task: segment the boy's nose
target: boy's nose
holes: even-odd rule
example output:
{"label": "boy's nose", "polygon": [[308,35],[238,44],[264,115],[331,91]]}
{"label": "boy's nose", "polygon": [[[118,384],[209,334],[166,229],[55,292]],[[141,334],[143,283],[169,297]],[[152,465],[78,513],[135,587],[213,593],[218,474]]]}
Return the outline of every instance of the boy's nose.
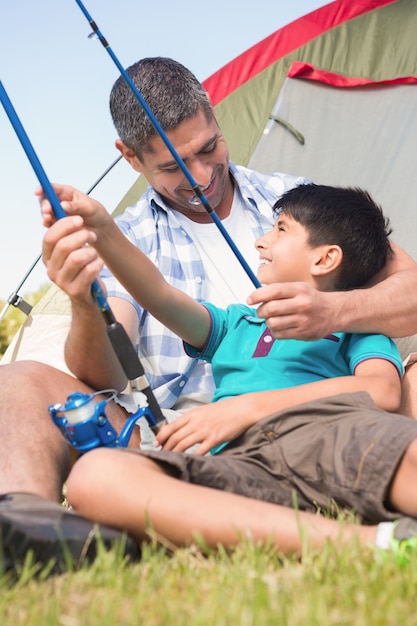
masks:
{"label": "boy's nose", "polygon": [[265,248],[265,245],[263,241],[263,237],[261,237],[257,239],[254,244],[255,245],[255,249],[260,250]]}

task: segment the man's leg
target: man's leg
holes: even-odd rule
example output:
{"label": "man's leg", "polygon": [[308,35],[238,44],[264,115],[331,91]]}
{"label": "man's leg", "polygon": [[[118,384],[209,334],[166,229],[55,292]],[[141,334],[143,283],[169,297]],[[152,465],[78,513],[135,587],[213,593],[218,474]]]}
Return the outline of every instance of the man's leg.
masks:
{"label": "man's leg", "polygon": [[[69,448],[59,430],[50,417],[47,407],[52,404],[65,402],[69,394],[75,391],[90,393],[91,389],[73,377],[47,365],[31,361],[22,361],[0,366],[0,435],[2,447],[0,458],[0,493],[13,492],[30,492],[51,500],[60,501],[62,496],[62,486],[70,468]],[[106,411],[110,420],[119,433],[126,418],[126,412],[119,406],[109,402]],[[136,433],[131,442],[138,446],[138,437]]]}
{"label": "man's leg", "polygon": [[67,394],[84,387],[75,379],[67,374],[43,364],[30,361],[24,361],[0,366],[0,433],[2,445],[2,452],[0,456],[0,493],[13,492],[30,492],[58,502],[62,496],[62,485],[68,473],[70,466],[69,448],[48,413],[48,406],[57,402],[65,401]]}
{"label": "man's leg", "polygon": [[[70,458],[68,445],[49,415],[48,406],[57,403],[63,403],[71,392],[78,391],[87,393],[92,390],[76,379],[52,367],[35,362],[21,362],[0,366],[0,434],[2,446],[0,457],[0,535],[2,543],[0,554],[0,571],[11,568],[24,559],[28,550],[32,550],[36,560],[45,563],[54,558],[58,569],[65,569],[67,552],[77,561],[83,555],[89,558],[95,557],[97,532],[106,546],[121,538],[121,533],[105,528],[95,529],[92,523],[60,506],[62,498],[62,487],[70,468]],[[109,402],[107,413],[118,433],[126,416],[123,408]],[[139,549],[131,540],[126,545],[126,552],[136,557]]]}
{"label": "man's leg", "polygon": [[70,474],[67,484],[69,501],[79,513],[92,520],[126,531],[138,542],[148,538],[148,522],[158,537],[163,537],[176,546],[188,545],[199,535],[213,549],[220,544],[229,547],[236,545],[242,538],[249,537],[256,541],[266,542],[271,540],[281,552],[301,554],[303,537],[310,546],[321,547],[327,540],[346,541],[355,535],[362,544],[375,544],[376,527],[343,524],[314,514],[296,511],[289,508],[181,481],[166,474],[159,465],[141,455],[101,448],[90,452],[77,461]]}

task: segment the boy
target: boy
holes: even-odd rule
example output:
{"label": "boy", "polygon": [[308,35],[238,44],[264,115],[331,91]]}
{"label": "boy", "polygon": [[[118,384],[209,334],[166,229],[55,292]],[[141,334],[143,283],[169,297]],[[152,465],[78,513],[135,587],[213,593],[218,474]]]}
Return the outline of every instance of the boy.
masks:
{"label": "boy", "polygon": [[[253,310],[236,304],[223,311],[208,304],[202,305],[165,283],[153,265],[139,251],[126,244],[102,206],[68,188],[56,186],[68,214],[80,213],[91,230],[86,232],[86,242],[93,243],[110,268],[138,302],[184,338],[186,349],[211,360],[217,387],[215,399],[223,399],[209,419],[192,421],[192,411],[162,429],[157,438],[164,450],[129,456],[118,451],[96,450],[82,458],[75,466],[68,480],[68,497],[77,510],[96,521],[127,529],[138,541],[146,536],[146,515],[157,531],[182,544],[192,540],[193,532],[200,532],[210,544],[236,542],[242,527],[265,539],[272,530],[267,521],[273,516],[277,522],[289,517],[293,520],[277,538],[280,549],[299,551],[298,524],[293,512],[251,500],[217,492],[207,487],[291,506],[294,492],[301,508],[313,510],[333,499],[341,506],[353,506],[369,522],[393,517],[385,497],[405,447],[417,437],[417,424],[396,415],[403,427],[391,466],[384,456],[382,466],[390,465],[389,471],[374,470],[375,450],[369,469],[362,452],[376,432],[382,446],[392,438],[387,414],[374,405],[391,412],[399,408],[401,361],[393,344],[387,337],[335,334],[316,342],[282,342],[284,353],[273,339],[262,343],[269,334]],[[262,259],[257,277],[263,282],[301,280],[325,290],[348,289],[364,286],[384,265],[390,255],[388,225],[380,210],[363,191],[304,185],[285,194],[279,203],[280,212],[273,231],[255,242]],[[194,513],[174,529],[167,520],[174,512],[177,497],[190,500]],[[331,482],[359,472],[366,488],[372,484],[372,491],[364,500],[362,483],[343,484],[335,490]],[[246,405],[242,420],[221,410],[237,394]],[[300,476],[300,468],[285,470],[285,453],[302,459],[301,471],[318,473],[319,477]],[[111,487],[120,506],[91,499],[91,491],[102,494]],[[207,509],[219,505],[227,507],[230,519],[214,520]],[[213,446],[233,440],[217,457],[201,457]],[[173,454],[164,451],[186,449],[195,442],[200,444],[196,455]],[[256,422],[259,408],[282,413]],[[321,525],[317,535],[335,533],[328,520]],[[362,428],[358,446],[346,433]],[[360,528],[361,538],[372,540],[376,531]],[[44,224],[52,223],[48,203],[44,203]],[[391,503],[403,498],[403,482],[399,490],[391,495]],[[345,465],[339,459],[349,447],[357,448],[356,457],[349,448]],[[111,477],[104,471],[103,460],[112,461]],[[375,403],[364,393],[348,395],[341,392],[366,391]],[[73,230],[82,230],[78,220]],[[381,486],[373,489],[375,477]],[[184,484],[175,478],[197,484]],[[248,403],[256,409],[250,414]],[[196,512],[202,506],[205,513]]]}

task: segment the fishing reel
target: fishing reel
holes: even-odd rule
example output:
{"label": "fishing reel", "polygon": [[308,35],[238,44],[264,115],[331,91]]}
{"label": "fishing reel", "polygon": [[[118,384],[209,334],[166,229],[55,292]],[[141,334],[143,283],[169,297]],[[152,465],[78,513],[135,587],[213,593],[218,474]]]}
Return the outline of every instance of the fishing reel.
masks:
{"label": "fishing reel", "polygon": [[75,392],[69,395],[65,404],[57,404],[49,406],[48,409],[53,421],[63,434],[71,446],[82,454],[100,446],[113,447],[127,447],[135,425],[141,417],[145,417],[154,433],[158,432],[159,426],[148,406],[140,408],[133,414],[128,417],[119,435],[108,419],[105,410],[107,403],[113,399],[116,394],[114,391],[109,398],[97,402],[95,397],[102,391],[91,394],[86,394],[79,392]]}

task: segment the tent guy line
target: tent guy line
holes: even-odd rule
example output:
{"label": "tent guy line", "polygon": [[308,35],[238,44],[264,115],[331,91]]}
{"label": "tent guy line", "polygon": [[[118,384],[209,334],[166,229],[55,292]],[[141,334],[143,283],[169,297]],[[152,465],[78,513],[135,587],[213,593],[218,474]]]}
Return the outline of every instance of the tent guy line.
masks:
{"label": "tent guy line", "polygon": [[[42,258],[41,252],[33,262],[20,281],[17,286],[8,297],[4,307],[0,313],[0,323],[5,316],[10,306],[13,306],[18,309],[26,315],[29,315],[33,307],[20,295],[20,291],[32,272],[41,260]],[[120,154],[104,171],[89,188],[86,192],[86,195],[90,195],[92,192],[123,157]]]}

